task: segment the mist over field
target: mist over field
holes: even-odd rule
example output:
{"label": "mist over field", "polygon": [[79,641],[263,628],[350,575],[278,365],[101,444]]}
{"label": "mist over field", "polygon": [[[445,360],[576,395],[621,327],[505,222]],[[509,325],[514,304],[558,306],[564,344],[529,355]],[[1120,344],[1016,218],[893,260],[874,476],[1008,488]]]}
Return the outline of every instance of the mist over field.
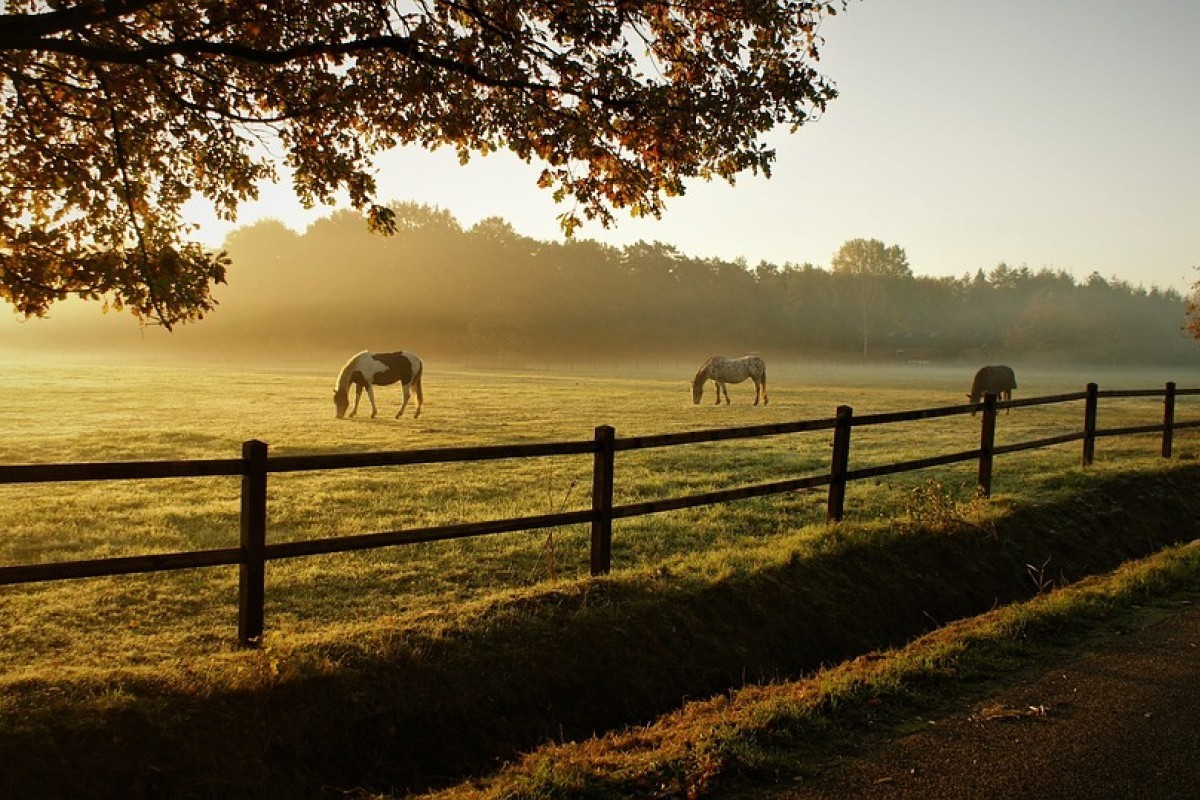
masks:
{"label": "mist over field", "polygon": [[1177,291],[1139,286],[1094,274],[1081,280],[1065,272],[1001,264],[950,278],[921,277],[919,264],[905,277],[846,274],[811,264],[749,264],[688,256],[661,242],[614,247],[586,239],[554,244],[519,236],[505,220],[492,217],[464,230],[450,213],[424,206],[397,204],[399,233],[391,238],[371,234],[358,214],[341,211],[314,223],[303,235],[269,220],[233,231],[225,243],[233,262],[226,285],[217,287],[218,309],[202,321],[167,331],[140,327],[129,315],[74,301],[55,305],[47,319],[3,320],[0,352],[90,354],[113,350],[124,356],[267,358],[288,363],[326,362],[363,349],[409,349],[436,360],[510,366],[599,361],[608,363],[669,358],[697,362],[709,354],[757,352],[772,360],[813,359],[931,362],[1039,361],[1102,364],[1200,364],[1200,346],[1183,331],[1186,302]]}
{"label": "mist over field", "polygon": [[[831,418],[840,404],[860,415],[962,404],[978,363],[1003,360],[1016,368],[1019,398],[1101,388],[1200,388],[1196,343],[1180,333],[1184,302],[1174,293],[1004,266],[963,278],[866,282],[809,265],[746,265],[688,258],[659,243],[615,250],[589,241],[552,246],[517,237],[500,222],[459,231],[446,214],[433,213],[391,240],[370,236],[352,215],[337,215],[300,236],[269,222],[242,230],[228,241],[235,264],[215,315],[169,334],[92,306],[63,304],[47,319],[0,325],[0,465],[237,458],[247,440],[267,442],[272,456],[582,441],[606,424],[625,437]],[[995,504],[978,500],[974,461],[850,484],[843,524],[826,526],[827,493],[802,491],[621,520],[615,525],[613,577],[590,578],[590,531],[583,525],[270,562],[263,647],[236,649],[238,573],[227,567],[0,587],[0,669],[15,725],[36,731],[83,730],[54,740],[87,743],[68,756],[0,730],[24,752],[45,752],[80,774],[143,775],[144,742],[173,788],[229,779],[210,765],[248,762],[247,786],[269,769],[298,785],[402,785],[484,770],[547,737],[536,722],[513,731],[525,708],[570,708],[585,673],[612,695],[585,702],[605,709],[604,721],[580,713],[576,736],[660,714],[670,706],[646,704],[641,662],[664,676],[664,697],[704,696],[813,665],[773,646],[807,649],[813,623],[857,638],[863,592],[844,594],[870,562],[880,631],[894,627],[901,601],[958,585],[983,603],[933,615],[922,604],[913,627],[994,605],[997,594],[975,541],[1011,562],[1012,584],[1031,592],[1021,564],[1114,563],[1130,554],[1110,517],[1087,516],[1073,529],[1061,497],[1085,484],[1076,443],[1005,454],[993,475]],[[282,544],[584,510],[592,498],[593,458],[577,456],[271,474],[268,541]],[[240,479],[224,477],[0,486],[0,566],[133,558],[239,547]],[[620,453],[613,503],[630,504],[827,474],[831,453],[829,429],[799,434]],[[378,418],[335,419],[331,388],[346,358],[362,349],[414,349],[425,360],[423,414],[394,419],[401,393],[395,385],[377,388]],[[965,451],[979,445],[981,416],[956,415],[854,430],[851,465],[869,467]],[[731,405],[692,404],[691,377],[707,354],[759,351],[767,360],[771,404],[754,406],[750,382],[729,386]],[[1076,401],[999,415],[996,442],[1001,446],[1079,430],[1083,404]],[[1157,438],[1103,438],[1093,474],[1160,469]],[[1163,418],[1162,396],[1103,401],[1099,419],[1105,427],[1153,425]],[[381,778],[321,743],[332,719],[344,751],[392,748]],[[995,531],[1018,502],[1039,510],[1027,536]],[[957,528],[925,532],[919,514],[949,510]],[[1177,461],[1195,463],[1197,428],[1176,437]],[[479,762],[445,764],[466,734]],[[624,657],[648,642],[680,642],[643,660]],[[1181,396],[1176,419],[1197,421],[1200,401]],[[279,716],[242,708],[247,697],[283,711]],[[129,732],[89,726],[136,718]],[[1125,513],[1108,493],[1094,508]],[[1127,492],[1141,505],[1160,501],[1139,489]],[[946,564],[947,544],[965,550],[961,560]],[[768,654],[749,673],[743,654]],[[854,608],[850,618],[830,618],[828,608]],[[597,648],[596,630],[620,635]],[[713,679],[710,662],[731,664]],[[1138,533],[1138,548],[1159,543]]]}

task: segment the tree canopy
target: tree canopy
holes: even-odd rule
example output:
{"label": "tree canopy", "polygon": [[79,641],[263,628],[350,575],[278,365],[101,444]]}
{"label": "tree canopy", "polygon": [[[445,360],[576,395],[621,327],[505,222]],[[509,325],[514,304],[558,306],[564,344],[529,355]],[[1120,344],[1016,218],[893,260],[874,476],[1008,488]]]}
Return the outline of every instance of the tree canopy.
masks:
{"label": "tree canopy", "polygon": [[155,352],[175,359],[189,353],[221,353],[223,357],[341,359],[365,345],[413,348],[431,360],[518,366],[668,360],[687,363],[713,353],[759,352],[769,360],[869,358],[874,361],[1059,362],[1122,364],[1200,363],[1194,341],[1179,331],[1186,301],[1180,293],[1092,275],[1078,281],[1068,271],[1001,264],[951,277],[876,278],[889,293],[871,318],[865,353],[861,317],[863,276],[809,264],[732,261],[692,256],[667,243],[642,241],[619,248],[581,237],[555,242],[523,236],[502,218],[488,218],[466,227],[446,211],[412,203],[393,203],[397,234],[387,238],[368,233],[361,214],[341,209],[297,232],[273,220],[234,229],[226,243],[239,268],[226,285],[217,287],[222,312],[201,324],[168,334],[130,330],[128,325],[77,309],[48,325],[16,325],[8,342],[70,350]]}
{"label": "tree canopy", "polygon": [[227,219],[284,165],[303,203],[330,202],[342,194],[380,230],[390,231],[395,219],[377,197],[372,157],[397,145],[450,146],[464,159],[502,148],[543,166],[538,183],[568,205],[559,222],[569,233],[588,218],[609,225],[617,208],[638,215],[659,215],[666,198],[683,193],[686,179],[734,178],[745,171],[769,173],[775,155],[760,135],[779,125],[800,126],[837,94],[832,84],[816,71],[820,20],[844,7],[846,0],[714,0],[701,4],[638,0],[186,0],[6,0],[0,24],[0,293],[20,314],[39,315],[68,294],[100,299],[167,327],[198,318],[213,308],[212,285],[223,281],[229,260],[188,240],[180,210],[191,197],[204,197]]}
{"label": "tree canopy", "polygon": [[831,269],[835,274],[847,279],[853,283],[863,355],[868,355],[873,334],[877,328],[894,324],[895,311],[899,304],[897,296],[914,277],[904,249],[897,245],[889,246],[877,239],[858,239],[846,241],[832,257]]}
{"label": "tree canopy", "polygon": [[[1200,279],[1191,286],[1191,293],[1188,299],[1186,310],[1186,329],[1193,338],[1200,340]],[[1194,268],[1200,271],[1200,266]]]}
{"label": "tree canopy", "polygon": [[905,250],[897,245],[889,246],[877,239],[864,239],[860,238],[846,241],[833,256],[830,267],[833,271],[843,274],[879,278],[902,279],[911,279],[913,275]]}

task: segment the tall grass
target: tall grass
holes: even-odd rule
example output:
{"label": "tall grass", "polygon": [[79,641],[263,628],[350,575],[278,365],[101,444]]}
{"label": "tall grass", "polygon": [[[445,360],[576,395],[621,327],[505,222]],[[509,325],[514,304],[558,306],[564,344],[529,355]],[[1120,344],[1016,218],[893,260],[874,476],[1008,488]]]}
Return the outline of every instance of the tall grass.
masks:
{"label": "tall grass", "polygon": [[[379,418],[334,419],[331,397],[333,364],[323,369],[165,364],[11,362],[0,364],[0,464],[237,457],[244,439],[262,439],[274,454],[346,452],[589,439],[596,424],[613,424],[620,436],[830,417],[841,403],[860,414],[962,403],[972,368],[775,365],[771,372],[771,406],[753,408],[748,385],[732,387],[733,406],[691,405],[688,388],[691,369],[508,372],[427,367],[424,415],[394,420],[398,391],[381,390]],[[267,574],[267,642],[334,639],[384,619],[398,628],[431,626],[527,587],[580,578],[587,573],[587,530],[578,527],[546,531],[271,562]],[[0,672],[7,678],[72,671],[161,668],[164,663],[241,659],[233,644],[237,570],[216,568],[0,588]],[[563,458],[273,475],[270,479],[269,542],[535,514],[584,507],[589,503],[590,457]],[[18,564],[237,546],[239,481],[216,478],[0,486],[0,564]],[[753,550],[786,538],[790,545],[825,538],[824,494],[818,490],[617,522],[613,570],[663,570],[684,580],[712,580],[753,560]],[[617,457],[616,502],[623,503],[824,472],[828,467],[829,435],[821,433],[623,453]],[[856,467],[977,447],[979,420],[964,416],[854,431],[851,462]],[[965,501],[973,491],[973,466],[966,465],[851,484],[847,498],[848,520],[890,525],[915,490],[931,478]],[[1059,475],[1065,491],[1078,473],[1078,449],[1071,445],[1002,457],[992,485],[998,501],[1029,490],[1032,476]],[[1176,374],[1018,370],[1018,397],[1072,391],[1095,379],[1105,388],[1157,388]],[[1079,429],[1082,405],[1017,410],[1000,418],[1000,443]],[[1157,422],[1162,410],[1152,399],[1102,402],[1102,427]],[[1153,456],[1158,446],[1146,437],[1101,440],[1097,469]],[[1176,439],[1179,457],[1195,457],[1195,437],[1189,432]],[[1197,405],[1180,401],[1179,418],[1197,418]]]}

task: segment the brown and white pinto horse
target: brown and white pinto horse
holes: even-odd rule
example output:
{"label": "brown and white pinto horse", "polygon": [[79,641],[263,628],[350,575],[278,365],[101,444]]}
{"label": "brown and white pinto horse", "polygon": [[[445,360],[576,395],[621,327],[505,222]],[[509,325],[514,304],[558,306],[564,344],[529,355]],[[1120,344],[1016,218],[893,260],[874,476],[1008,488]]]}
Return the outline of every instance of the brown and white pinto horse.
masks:
{"label": "brown and white pinto horse", "polygon": [[402,351],[383,353],[362,351],[351,358],[342,369],[338,377],[334,392],[334,401],[337,418],[343,419],[349,406],[349,388],[352,384],[355,388],[354,407],[349,416],[355,416],[363,390],[367,392],[372,408],[372,417],[376,416],[377,410],[373,386],[383,386],[400,383],[403,391],[403,402],[395,418],[402,416],[410,398],[410,387],[416,398],[416,409],[414,419],[420,415],[423,402],[422,389],[423,363],[415,353]]}
{"label": "brown and white pinto horse", "polygon": [[713,356],[703,363],[692,381],[692,398],[695,405],[700,403],[705,382],[712,379],[716,387],[716,403],[720,404],[723,393],[726,404],[730,403],[726,382],[738,383],[750,378],[755,386],[756,393],[754,405],[758,405],[760,398],[764,406],[768,403],[765,361],[757,356],[749,355],[738,358],[732,358],[721,356]]}

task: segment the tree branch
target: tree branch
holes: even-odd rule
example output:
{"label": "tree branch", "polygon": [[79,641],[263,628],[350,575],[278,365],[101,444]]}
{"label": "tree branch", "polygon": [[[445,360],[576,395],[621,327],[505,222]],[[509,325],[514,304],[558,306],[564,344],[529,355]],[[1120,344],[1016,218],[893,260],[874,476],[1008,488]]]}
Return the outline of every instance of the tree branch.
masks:
{"label": "tree branch", "polygon": [[0,14],[0,50],[28,50],[26,43],[100,24],[104,24],[158,4],[161,0],[96,0],[71,7],[35,14]]}
{"label": "tree branch", "polygon": [[[462,76],[479,85],[499,89],[556,93],[600,103],[609,108],[622,109],[636,107],[639,101],[577,90],[569,86],[521,78],[503,78],[491,76],[473,64],[435,54],[422,49],[412,37],[392,35],[373,36],[342,42],[310,42],[283,49],[258,48],[236,42],[189,39],[158,43],[149,43],[133,48],[102,46],[78,40],[20,36],[16,37],[0,35],[0,50],[51,53],[77,58],[88,62],[142,66],[157,63],[169,63],[172,57],[194,57],[215,56],[266,66],[277,66],[324,57],[343,57],[381,51],[390,52],[418,64]],[[544,64],[548,60],[546,56],[535,57]]]}

